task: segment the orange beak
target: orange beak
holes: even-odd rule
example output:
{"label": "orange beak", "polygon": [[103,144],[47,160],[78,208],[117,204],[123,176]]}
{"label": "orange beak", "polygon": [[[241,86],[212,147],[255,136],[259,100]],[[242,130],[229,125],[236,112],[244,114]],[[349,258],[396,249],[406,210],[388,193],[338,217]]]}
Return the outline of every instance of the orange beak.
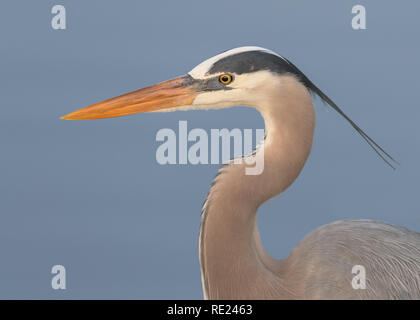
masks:
{"label": "orange beak", "polygon": [[157,111],[182,106],[190,105],[198,93],[192,87],[192,79],[189,75],[169,80],[113,98],[103,101],[81,109],[64,116],[60,119],[71,120],[78,120],[97,119],[119,117],[139,113]]}

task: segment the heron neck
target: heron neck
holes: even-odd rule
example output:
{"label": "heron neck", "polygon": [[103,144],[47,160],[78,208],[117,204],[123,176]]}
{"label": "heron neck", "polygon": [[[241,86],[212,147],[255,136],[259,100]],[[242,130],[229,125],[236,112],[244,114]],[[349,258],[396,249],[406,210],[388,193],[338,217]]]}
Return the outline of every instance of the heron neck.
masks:
{"label": "heron neck", "polygon": [[215,299],[254,299],[260,297],[259,290],[264,290],[265,296],[276,298],[289,298],[293,295],[282,282],[283,267],[281,262],[268,255],[262,246],[257,226],[257,209],[264,202],[287,189],[298,176],[306,161],[311,149],[315,123],[314,111],[310,95],[303,86],[292,82],[285,90],[284,83],[276,96],[272,96],[256,107],[264,118],[266,129],[266,136],[263,146],[257,151],[256,156],[264,156],[264,171],[259,175],[245,175],[246,162],[223,167],[216,178],[203,207],[200,235],[200,260],[204,293],[206,298]]}

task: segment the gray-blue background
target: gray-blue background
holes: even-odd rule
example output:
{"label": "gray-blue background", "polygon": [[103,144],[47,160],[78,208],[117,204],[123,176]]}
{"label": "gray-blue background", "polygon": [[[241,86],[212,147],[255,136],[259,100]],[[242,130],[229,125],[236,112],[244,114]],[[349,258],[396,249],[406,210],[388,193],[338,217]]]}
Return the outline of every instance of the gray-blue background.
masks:
{"label": "gray-blue background", "polygon": [[[419,5],[412,1],[184,1],[9,1],[0,3],[0,298],[202,298],[197,248],[201,205],[218,166],[161,166],[156,163],[156,132],[163,127],[177,129],[178,120],[188,120],[189,128],[263,128],[263,120],[256,111],[248,108],[141,115],[98,121],[62,121],[60,116],[100,100],[183,74],[203,60],[224,50],[244,45],[256,45],[272,49],[293,61],[364,129],[402,163],[396,172],[386,166],[336,112],[328,110],[317,100],[317,127],[312,155],[298,180],[285,194],[270,201],[260,209],[259,224],[265,248],[275,257],[284,258],[304,235],[319,226],[339,219],[366,218],[381,220],[420,231],[419,192],[420,133],[419,76]],[[356,4],[366,4],[368,30],[354,31],[351,27],[351,7]],[[51,290],[51,266],[60,263],[67,268],[67,291]],[[67,10],[67,30],[57,32],[50,27],[53,4],[64,4]]]}

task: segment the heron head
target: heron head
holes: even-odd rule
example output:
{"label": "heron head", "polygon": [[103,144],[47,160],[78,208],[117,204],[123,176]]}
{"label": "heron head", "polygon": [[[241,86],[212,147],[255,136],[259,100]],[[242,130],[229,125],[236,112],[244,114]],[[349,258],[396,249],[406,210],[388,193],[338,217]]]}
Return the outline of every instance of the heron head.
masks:
{"label": "heron head", "polygon": [[306,77],[287,60],[271,51],[258,47],[241,47],[224,52],[204,61],[190,71],[187,75],[163,82],[132,92],[97,103],[64,116],[63,119],[70,120],[78,120],[108,118],[124,116],[137,113],[160,111],[188,110],[201,109],[215,109],[241,105],[255,106],[262,101],[270,92],[265,91],[274,89],[269,86],[277,83],[281,76],[291,76],[305,84]]}
{"label": "heron head", "polygon": [[351,125],[383,160],[393,168],[391,162],[398,163],[359,127],[326,95],[305,76],[295,65],[285,58],[269,50],[258,47],[240,47],[219,54],[203,62],[191,70],[187,75],[163,82],[94,104],[66,115],[61,119],[73,120],[97,119],[119,117],[137,113],[164,111],[225,108],[237,105],[241,105],[257,107],[268,100],[273,101],[273,95],[288,91],[285,87],[292,82],[293,88],[300,87],[300,94],[315,93],[348,121]]}

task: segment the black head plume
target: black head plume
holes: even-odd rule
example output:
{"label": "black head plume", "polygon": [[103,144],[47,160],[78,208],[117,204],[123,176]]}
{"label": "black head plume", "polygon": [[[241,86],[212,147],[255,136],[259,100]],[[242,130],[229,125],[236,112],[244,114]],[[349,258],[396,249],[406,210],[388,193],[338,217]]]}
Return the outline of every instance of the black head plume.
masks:
{"label": "black head plume", "polygon": [[394,164],[398,165],[399,163],[380,146],[370,137],[354,122],[324,93],[316,86],[313,83],[308,77],[304,74],[292,63],[288,59],[283,58],[290,66],[294,70],[293,74],[298,77],[301,82],[312,92],[318,95],[323,101],[329,105],[335,110],[350,123],[350,124],[361,136],[378,155],[381,159],[387,163],[391,168],[396,169]]}

